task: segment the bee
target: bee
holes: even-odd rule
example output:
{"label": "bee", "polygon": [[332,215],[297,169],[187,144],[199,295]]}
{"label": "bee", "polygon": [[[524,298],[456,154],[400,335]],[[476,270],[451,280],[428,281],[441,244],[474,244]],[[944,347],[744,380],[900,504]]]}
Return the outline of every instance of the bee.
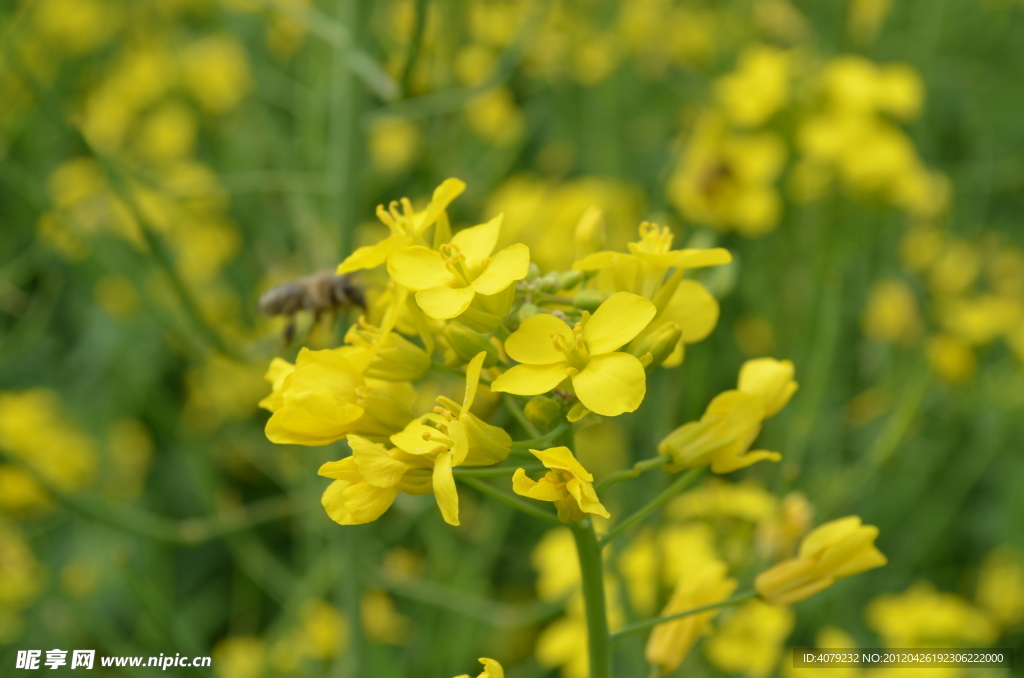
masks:
{"label": "bee", "polygon": [[354,307],[366,309],[365,291],[357,278],[350,274],[338,275],[329,270],[279,284],[267,290],[260,295],[258,302],[258,308],[261,313],[268,316],[284,316],[287,321],[282,333],[282,342],[288,346],[294,338],[296,314],[302,311],[313,312],[313,321],[309,331],[311,333],[325,313],[330,313],[334,319],[340,311]]}

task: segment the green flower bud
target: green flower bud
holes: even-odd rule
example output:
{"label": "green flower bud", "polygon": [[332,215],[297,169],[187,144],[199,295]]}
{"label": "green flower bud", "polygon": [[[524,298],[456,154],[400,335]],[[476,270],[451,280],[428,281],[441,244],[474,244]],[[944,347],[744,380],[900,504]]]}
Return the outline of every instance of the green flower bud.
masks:
{"label": "green flower bud", "polygon": [[528,420],[535,425],[543,429],[547,427],[562,415],[562,407],[555,399],[543,395],[539,395],[531,399],[526,405],[524,409],[524,413]]}
{"label": "green flower bud", "polygon": [[542,292],[549,293],[555,293],[561,289],[560,284],[559,274],[553,271],[546,274],[537,281],[537,289]]}
{"label": "green flower bud", "polygon": [[457,364],[465,364],[482,351],[487,354],[484,360],[484,367],[493,367],[498,361],[498,351],[486,335],[468,328],[459,322],[452,321],[448,323],[444,330],[444,336],[458,360]]}
{"label": "green flower bud", "polygon": [[583,282],[585,275],[583,271],[578,271],[574,270],[561,273],[559,277],[560,289],[567,290],[574,288]]}
{"label": "green flower bud", "polygon": [[[646,371],[650,372],[663,363],[670,356],[681,339],[682,335],[681,329],[676,323],[670,322],[662,325],[652,332],[640,338],[629,347],[628,351],[643,361]],[[651,356],[649,362],[643,359],[647,355]]]}
{"label": "green flower bud", "polygon": [[579,309],[594,312],[611,294],[597,290],[591,290],[582,290],[575,295],[574,300],[574,306]]}
{"label": "green flower bud", "polygon": [[527,318],[538,314],[540,311],[539,307],[531,303],[527,303],[520,307],[517,313],[517,319],[520,323]]}

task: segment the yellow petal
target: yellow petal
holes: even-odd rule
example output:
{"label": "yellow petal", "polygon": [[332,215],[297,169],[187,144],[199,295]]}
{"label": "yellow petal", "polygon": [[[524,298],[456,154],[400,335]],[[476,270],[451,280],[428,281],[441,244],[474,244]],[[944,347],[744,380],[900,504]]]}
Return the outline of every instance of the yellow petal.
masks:
{"label": "yellow petal", "polygon": [[516,494],[542,501],[554,502],[563,498],[566,494],[552,483],[543,478],[540,482],[531,479],[527,476],[524,469],[520,468],[514,473],[512,481],[513,486],[513,490]]}
{"label": "yellow petal", "polygon": [[453,456],[453,465],[460,465],[465,461],[469,451],[469,435],[463,422],[459,420],[455,420],[448,423],[449,430],[449,434],[453,442],[451,449]]}
{"label": "yellow petal", "polygon": [[436,188],[432,196],[432,200],[424,211],[417,216],[414,225],[414,229],[417,234],[421,234],[434,223],[451,202],[465,190],[467,184],[456,178],[449,178]]}
{"label": "yellow petal", "polygon": [[480,375],[483,363],[487,356],[487,353],[482,351],[475,356],[466,366],[466,377],[465,392],[461,412],[468,412],[472,406],[475,399],[478,387]]}
{"label": "yellow petal", "polygon": [[623,263],[633,258],[630,254],[608,251],[601,251],[589,255],[574,263],[572,267],[574,270],[589,271],[601,270],[607,268]]}
{"label": "yellow petal", "polygon": [[353,452],[353,457],[360,474],[371,485],[381,488],[389,488],[398,485],[401,481],[404,474],[410,468],[406,464],[393,458],[383,446],[357,436],[349,436],[348,440]]}
{"label": "yellow petal", "polygon": [[594,514],[610,519],[610,515],[604,506],[597,499],[596,493],[593,490],[592,486],[585,485],[580,481],[576,479],[572,479],[567,482],[566,489],[576,502],[580,509],[586,513]]}
{"label": "yellow petal", "polygon": [[355,460],[350,456],[338,461],[328,462],[324,463],[318,470],[318,475],[329,478],[349,481],[351,485],[358,482],[362,479],[355,465]]}
{"label": "yellow petal", "polygon": [[468,286],[459,288],[445,287],[437,287],[417,292],[416,297],[417,304],[430,317],[440,320],[450,319],[460,315],[468,309],[475,295],[473,288]]}
{"label": "yellow petal", "polygon": [[520,363],[535,365],[548,365],[552,363],[564,361],[565,356],[555,348],[551,338],[554,333],[562,334],[567,344],[571,346],[572,329],[562,320],[552,315],[543,313],[527,317],[519,327],[505,342],[505,350],[512,359]]}
{"label": "yellow petal", "polygon": [[586,368],[572,378],[573,389],[579,399],[589,410],[604,416],[615,416],[636,410],[643,400],[646,390],[644,368],[638,359],[630,354],[616,352],[592,357]]}
{"label": "yellow petal", "polygon": [[372,246],[360,247],[345,259],[337,268],[338,275],[355,271],[374,268],[384,263],[392,253],[412,243],[408,236],[403,234],[394,234]]}
{"label": "yellow petal", "polygon": [[322,495],[321,502],[325,510],[331,519],[340,524],[345,525],[349,525],[356,524],[351,514],[345,504],[345,500],[344,493],[353,483],[343,480],[336,480],[329,485]]}
{"label": "yellow petal", "polygon": [[449,451],[438,455],[435,462],[432,480],[433,489],[437,503],[444,519],[448,524],[457,526],[460,524],[458,514],[458,496],[452,472],[452,464],[453,456]]}
{"label": "yellow petal", "polygon": [[649,300],[638,295],[626,292],[620,292],[613,295],[603,302],[583,328],[583,335],[591,355],[608,353],[621,347],[637,336],[650,322],[656,314],[656,308]]}
{"label": "yellow petal", "polygon": [[457,233],[452,237],[451,241],[466,258],[466,265],[471,270],[475,270],[480,266],[484,259],[490,256],[496,246],[500,233],[500,229],[503,219],[503,215],[499,215],[487,223],[465,229]]}
{"label": "yellow petal", "polygon": [[449,284],[455,281],[455,277],[447,268],[441,256],[438,252],[422,246],[405,247],[388,257],[387,270],[394,281],[412,290],[423,290]]}
{"label": "yellow petal", "polygon": [[690,280],[682,280],[664,312],[658,318],[657,323],[674,322],[682,329],[682,341],[686,343],[694,343],[707,337],[716,325],[719,315],[719,304],[706,288],[698,282]]}
{"label": "yellow petal", "polygon": [[[396,447],[409,454],[418,455],[429,454],[437,449],[440,444],[448,448],[447,438],[436,429],[423,423],[418,419],[411,422],[401,431],[392,435],[389,440]],[[424,434],[433,438],[442,438],[442,442],[424,438]]]}
{"label": "yellow petal", "polygon": [[732,262],[732,255],[728,250],[720,248],[712,249],[691,249],[675,250],[667,253],[665,261],[669,266],[687,269],[726,264]]}
{"label": "yellow petal", "polygon": [[495,660],[482,657],[478,659],[484,667],[483,678],[504,678],[504,674],[503,667]]}
{"label": "yellow petal", "polygon": [[592,481],[593,477],[574,456],[571,450],[564,446],[560,446],[543,450],[530,449],[530,452],[542,462],[546,468],[566,471],[575,477],[587,481]]}
{"label": "yellow petal", "polygon": [[346,489],[342,494],[345,506],[350,514],[354,524],[363,524],[374,521],[391,507],[398,492],[397,487],[387,488],[379,488],[362,481]]}
{"label": "yellow petal", "polygon": [[474,289],[480,294],[489,295],[497,294],[505,289],[515,282],[526,277],[529,268],[530,256],[528,247],[524,244],[518,243],[502,250],[495,255],[476,279],[472,283]]}
{"label": "yellow petal", "polygon": [[562,362],[548,365],[518,365],[511,368],[498,377],[491,385],[491,391],[496,392],[506,392],[518,395],[539,395],[547,392],[558,386],[566,377],[567,363]]}

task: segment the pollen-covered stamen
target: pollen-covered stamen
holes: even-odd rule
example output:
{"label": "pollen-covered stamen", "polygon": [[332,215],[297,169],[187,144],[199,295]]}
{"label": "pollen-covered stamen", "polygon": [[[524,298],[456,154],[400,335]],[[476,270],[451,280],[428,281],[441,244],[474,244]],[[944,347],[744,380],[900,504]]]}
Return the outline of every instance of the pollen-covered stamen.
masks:
{"label": "pollen-covered stamen", "polygon": [[573,329],[573,336],[571,340],[559,332],[552,333],[551,338],[555,349],[563,354],[570,367],[567,371],[567,376],[573,376],[581,370],[585,368],[589,361],[590,356],[583,337],[582,323],[577,323]]}
{"label": "pollen-covered stamen", "polygon": [[668,253],[671,249],[673,235],[671,231],[668,227],[662,227],[657,224],[649,222],[643,222],[639,228],[640,239],[639,248],[642,252],[651,253]]}
{"label": "pollen-covered stamen", "polygon": [[451,440],[439,434],[435,434],[428,432],[422,432],[422,439],[425,441],[430,441],[439,443],[444,446],[444,449],[448,449],[452,444]]}
{"label": "pollen-covered stamen", "polygon": [[440,415],[444,417],[450,421],[456,418],[451,411],[446,408],[442,406],[438,405],[432,409],[433,412]]}
{"label": "pollen-covered stamen", "polygon": [[472,276],[466,264],[466,256],[459,251],[458,247],[449,243],[440,246],[438,250],[444,261],[446,267],[463,285],[469,285],[472,279]]}

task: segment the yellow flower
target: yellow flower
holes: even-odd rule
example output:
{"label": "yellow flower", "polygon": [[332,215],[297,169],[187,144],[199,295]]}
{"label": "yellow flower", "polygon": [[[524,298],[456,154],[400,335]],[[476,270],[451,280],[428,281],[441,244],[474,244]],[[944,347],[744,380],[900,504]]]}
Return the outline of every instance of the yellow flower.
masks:
{"label": "yellow flower", "polygon": [[673,234],[669,227],[662,227],[654,223],[644,222],[639,225],[640,240],[626,244],[630,252],[600,251],[584,257],[573,264],[573,269],[588,272],[614,268],[617,291],[629,291],[652,299],[661,287],[666,272],[671,268],[688,269],[727,264],[733,260],[731,254],[723,248],[703,249],[690,248],[679,250],[671,249]]}
{"label": "yellow flower", "polygon": [[762,678],[772,673],[778,665],[785,640],[793,630],[795,615],[789,608],[772,606],[755,600],[744,604],[735,611],[709,640],[705,648],[708,659],[714,666],[727,673],[742,673],[751,678]]}
{"label": "yellow flower", "polygon": [[764,405],[761,399],[738,390],[731,390],[723,393],[712,400],[699,422],[687,423],[673,431],[658,446],[659,454],[670,454],[674,460],[665,469],[673,472],[710,463],[713,473],[725,473],[740,469],[762,460],[778,461],[782,457],[778,453],[761,450],[748,452],[753,441],[759,435],[764,415]]}
{"label": "yellow flower", "polygon": [[789,401],[798,388],[798,384],[793,380],[794,366],[791,361],[780,361],[770,358],[762,358],[746,361],[740,370],[738,388],[741,391],[761,398],[764,405],[765,419],[779,412]]}
{"label": "yellow flower", "polygon": [[455,178],[448,178],[434,192],[431,201],[423,211],[415,212],[410,201],[404,197],[400,204],[393,202],[386,211],[382,205],[377,207],[377,217],[390,229],[390,235],[375,245],[358,248],[341,263],[337,270],[338,274],[377,267],[385,263],[393,253],[403,248],[417,244],[426,244],[424,234],[428,228],[442,220],[447,224],[444,214],[448,205],[465,190],[465,183]]}
{"label": "yellow flower", "polygon": [[864,611],[867,625],[881,637],[885,646],[900,648],[959,646],[977,647],[989,645],[999,639],[999,630],[989,615],[963,598],[954,594],[936,591],[932,585],[922,582],[912,586],[902,594],[891,594],[879,596],[872,600]]}
{"label": "yellow flower", "polygon": [[274,384],[274,392],[259,404],[274,411],[266,426],[266,436],[273,442],[280,444],[325,445],[343,438],[352,433],[380,438],[399,430],[414,417],[407,404],[405,390],[412,389],[407,384],[367,381],[356,366],[337,350],[312,350],[302,348],[291,371],[285,361],[274,361],[268,374]]}
{"label": "yellow flower", "polygon": [[[477,676],[477,678],[504,678],[504,672],[500,663],[495,660],[487,658],[479,658],[480,663],[484,665],[484,671]],[[463,674],[455,678],[470,678],[469,674]]]}
{"label": "yellow flower", "polygon": [[873,545],[879,530],[873,526],[862,525],[859,516],[849,516],[822,525],[808,533],[802,542],[797,557],[778,564],[758,576],[755,581],[755,588],[762,599],[772,604],[787,605],[803,600],[831,586],[836,581],[886,564],[888,559]]}
{"label": "yellow flower", "polygon": [[592,485],[593,477],[576,459],[568,448],[563,446],[544,450],[530,450],[549,470],[540,481],[535,481],[526,476],[525,470],[521,468],[516,471],[512,480],[514,493],[542,501],[553,502],[557,508],[559,519],[566,523],[582,519],[585,514],[595,514],[607,518],[611,516],[600,502]]}
{"label": "yellow flower", "polygon": [[240,43],[228,36],[211,36],[200,40],[186,47],[182,53],[184,82],[202,107],[213,113],[223,113],[235,107],[248,92],[252,85],[250,70],[244,48]]}
{"label": "yellow flower", "polygon": [[861,325],[865,335],[872,339],[910,344],[921,332],[921,322],[916,298],[911,288],[899,279],[878,281],[873,286],[865,309],[861,318]]}
{"label": "yellow flower", "polygon": [[509,356],[521,364],[510,368],[492,383],[491,390],[531,396],[546,393],[568,379],[583,406],[602,416],[614,416],[636,410],[644,398],[646,383],[643,365],[635,356],[617,350],[634,338],[649,324],[656,312],[654,305],[642,297],[621,291],[607,299],[592,316],[585,312],[581,321],[571,328],[562,320],[552,315],[540,314],[527,318],[505,342],[505,349]]}
{"label": "yellow flower", "polygon": [[[646,646],[645,657],[648,662],[659,667],[663,675],[669,674],[679,666],[696,643],[706,632],[711,621],[719,611],[710,610],[660,624],[653,629]],[[669,602],[662,612],[664,616],[719,602],[728,598],[738,586],[738,582],[728,576],[728,569],[725,563],[717,560],[710,560],[695,567],[680,579]]]}
{"label": "yellow flower", "polygon": [[980,605],[1005,628],[1012,628],[1024,621],[1024,560],[1011,546],[1000,546],[995,549],[985,558],[978,576],[977,599]]}
{"label": "yellow flower", "polygon": [[438,251],[422,246],[414,246],[401,249],[388,258],[388,271],[395,282],[416,292],[416,302],[428,316],[437,319],[449,319],[460,315],[467,310],[477,294],[491,296],[499,294],[517,281],[526,277],[529,266],[529,248],[522,244],[514,244],[491,257],[499,236],[502,219],[500,215],[488,223],[463,230],[453,236],[450,243],[441,245]]}
{"label": "yellow flower", "polygon": [[757,237],[774,229],[780,217],[782,204],[774,183],[782,169],[785,157],[785,146],[777,136],[771,133],[737,134],[730,132],[718,116],[708,115],[699,120],[686,151],[670,180],[667,189],[669,201],[688,219],[724,230],[734,229],[748,237]]}
{"label": "yellow flower", "polygon": [[672,472],[710,463],[713,473],[728,473],[745,467],[762,460],[780,461],[781,457],[778,453],[761,450],[750,452],[749,448],[760,432],[763,420],[773,415],[783,408],[797,389],[797,383],[793,381],[794,367],[790,361],[778,361],[768,357],[747,361],[740,370],[738,389],[724,392],[712,400],[700,421],[687,423],[673,431],[660,442],[658,449],[660,454],[670,454],[674,460],[665,468]]}
{"label": "yellow flower", "polygon": [[733,122],[742,127],[755,127],[763,124],[784,105],[788,96],[790,73],[790,57],[785,51],[762,45],[756,45],[743,50],[736,71],[720,78],[715,84],[716,96]]}
{"label": "yellow flower", "polygon": [[388,450],[381,445],[351,434],[347,439],[353,454],[341,460],[323,464],[318,471],[319,475],[335,479],[322,496],[322,504],[332,520],[343,525],[363,524],[374,521],[389,509],[400,490],[413,495],[429,494],[432,490],[430,480],[432,462],[428,458],[408,454],[400,450]]}
{"label": "yellow flower", "polygon": [[437,399],[442,406],[435,408],[435,412],[411,422],[401,431],[391,436],[391,442],[405,453],[429,460],[432,465],[432,489],[445,521],[452,525],[459,525],[459,501],[452,468],[460,465],[475,466],[491,465],[505,459],[510,451],[511,437],[503,429],[485,423],[469,412],[477,393],[480,370],[487,353],[481,352],[467,366],[465,395],[461,405],[443,397]]}

